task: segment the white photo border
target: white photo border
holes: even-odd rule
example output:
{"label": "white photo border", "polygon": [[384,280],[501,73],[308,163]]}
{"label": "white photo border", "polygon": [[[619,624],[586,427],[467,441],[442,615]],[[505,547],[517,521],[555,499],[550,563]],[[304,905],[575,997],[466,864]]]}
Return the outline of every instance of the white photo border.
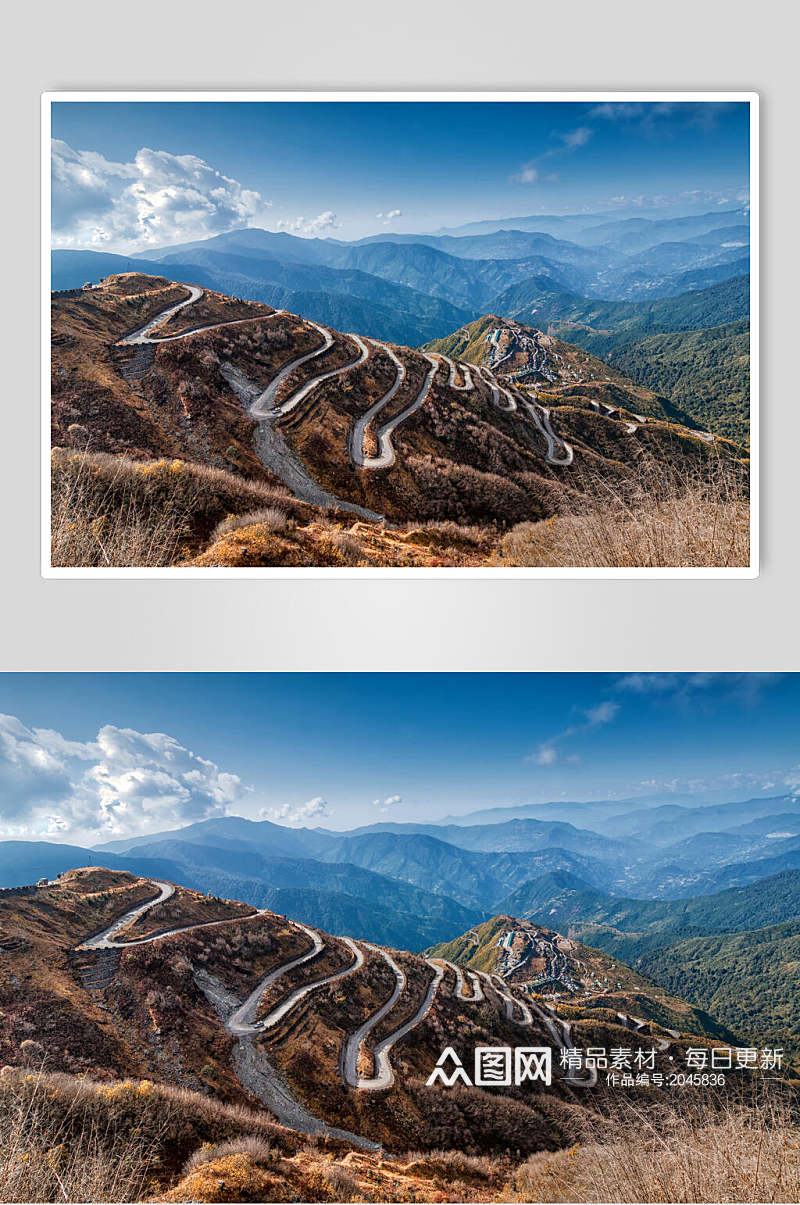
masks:
{"label": "white photo border", "polygon": [[[758,578],[759,570],[759,96],[757,91],[543,91],[293,91],[49,91],[42,93],[41,128],[41,569],[42,578],[154,578],[173,579],[346,578],[493,579],[655,579]],[[431,568],[385,567],[351,568],[342,567],[176,568],[53,567],[51,563],[50,498],[51,353],[50,336],[51,242],[51,188],[50,149],[52,108],[53,103],[123,103],[428,102],[432,103],[655,102],[748,103],[750,116],[749,139],[751,254],[750,299],[750,561],[747,567],[719,568],[545,568],[503,567]]]}

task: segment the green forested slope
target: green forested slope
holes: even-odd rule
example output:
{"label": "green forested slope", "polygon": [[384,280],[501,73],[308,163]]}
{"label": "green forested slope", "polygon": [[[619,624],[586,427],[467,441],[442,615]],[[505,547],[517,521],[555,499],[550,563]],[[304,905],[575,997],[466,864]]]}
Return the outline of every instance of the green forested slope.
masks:
{"label": "green forested slope", "polygon": [[502,905],[503,911],[550,926],[589,944],[609,951],[626,961],[654,947],[685,937],[758,928],[772,921],[786,921],[800,917],[800,871],[789,870],[741,887],[730,888],[713,894],[673,900],[651,900],[612,896],[595,890],[576,876],[564,871],[550,873],[530,881],[509,895]]}
{"label": "green forested slope", "polygon": [[750,307],[750,276],[740,275],[705,288],[669,297],[643,301],[611,301],[552,290],[552,283],[538,275],[510,285],[491,303],[494,312],[546,331],[602,357],[621,344],[656,334],[677,331],[693,331],[748,319]]}
{"label": "green forested slope", "polygon": [[636,967],[671,992],[710,1012],[754,1045],[781,1046],[796,1056],[800,1053],[800,919],[747,932],[695,938],[652,951],[636,961]]}
{"label": "green forested slope", "polygon": [[635,381],[665,395],[708,429],[741,443],[749,443],[750,383],[749,324],[746,319],[706,329],[655,335],[618,346],[611,354],[610,363]]}

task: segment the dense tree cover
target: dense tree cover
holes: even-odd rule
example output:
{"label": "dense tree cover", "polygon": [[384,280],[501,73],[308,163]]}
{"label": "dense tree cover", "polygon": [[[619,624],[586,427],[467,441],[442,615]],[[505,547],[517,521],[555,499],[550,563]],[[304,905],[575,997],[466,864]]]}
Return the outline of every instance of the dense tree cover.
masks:
{"label": "dense tree cover", "polygon": [[636,961],[637,968],[651,976],[670,991],[711,1012],[745,1040],[757,1045],[780,1046],[797,1056],[800,1051],[800,920],[793,920],[752,931],[690,939],[651,951]]}
{"label": "dense tree cover", "polygon": [[546,278],[535,276],[511,285],[493,301],[492,308],[496,313],[528,323],[584,348],[597,356],[604,357],[623,343],[656,334],[677,331],[692,331],[748,319],[750,307],[750,281],[748,275],[739,275],[704,288],[646,301],[611,301],[568,292],[556,292]]}
{"label": "dense tree cover", "polygon": [[749,442],[750,416],[750,344],[749,321],[741,320],[708,329],[656,335],[623,344],[612,352],[609,362],[637,382],[662,393],[712,431],[745,444]]}
{"label": "dense tree cover", "polygon": [[630,955],[684,937],[758,928],[768,923],[793,919],[800,915],[800,870],[789,870],[741,887],[734,887],[712,894],[672,900],[651,900],[612,896],[592,888],[575,875],[561,870],[530,881],[507,897],[502,907],[509,914],[531,919],[563,931],[570,930],[587,943],[611,951],[627,962]]}

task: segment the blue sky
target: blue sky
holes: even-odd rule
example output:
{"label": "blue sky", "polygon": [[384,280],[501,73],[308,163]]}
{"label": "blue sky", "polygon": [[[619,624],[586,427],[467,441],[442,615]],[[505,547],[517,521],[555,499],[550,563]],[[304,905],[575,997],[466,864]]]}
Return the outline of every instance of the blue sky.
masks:
{"label": "blue sky", "polygon": [[703,103],[469,102],[234,103],[58,102],[54,103],[54,245],[128,251],[215,234],[242,224],[350,239],[387,230],[419,232],[479,219],[554,213],[665,208],[680,212],[738,203],[748,195],[748,105]]}
{"label": "blue sky", "polygon": [[0,674],[0,837],[97,842],[117,835],[168,828],[212,815],[231,814],[340,828],[382,820],[431,820],[484,807],[533,802],[650,796],[734,799],[800,788],[800,675],[360,674],[62,675]]}

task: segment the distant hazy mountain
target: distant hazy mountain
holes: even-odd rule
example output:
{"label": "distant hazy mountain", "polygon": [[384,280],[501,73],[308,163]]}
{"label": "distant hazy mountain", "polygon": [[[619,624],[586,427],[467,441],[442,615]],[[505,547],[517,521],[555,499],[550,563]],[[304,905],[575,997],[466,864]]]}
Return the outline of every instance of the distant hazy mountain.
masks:
{"label": "distant hazy mountain", "polygon": [[586,245],[598,243],[613,246],[621,243],[629,245],[634,249],[658,243],[679,234],[685,238],[728,225],[739,225],[749,214],[747,207],[734,207],[705,213],[685,215],[677,218],[668,216],[664,210],[618,211],[564,215],[534,215],[477,221],[435,231],[435,235],[452,235],[459,236],[487,234],[502,230],[514,230],[545,233]]}
{"label": "distant hazy mountain", "polygon": [[[590,245],[599,244],[628,252],[640,250],[666,242],[686,241],[705,237],[718,231],[728,231],[723,237],[726,242],[749,232],[749,226],[743,223],[749,218],[749,211],[744,208],[736,208],[727,211],[660,219],[630,218],[591,225],[576,233],[570,234],[573,239]],[[739,234],[730,234],[731,229],[738,230]]]}
{"label": "distant hazy mountain", "polygon": [[605,356],[619,346],[647,336],[677,331],[691,331],[749,318],[750,284],[748,276],[736,276],[707,288],[670,297],[636,301],[612,301],[584,297],[578,294],[554,292],[548,281],[535,276],[510,286],[495,298],[492,307],[498,314],[528,323],[584,348],[597,356]]}
{"label": "distant hazy mountain", "polygon": [[576,876],[566,872],[553,872],[535,879],[510,894],[504,902],[502,911],[547,925],[631,962],[645,951],[689,936],[743,930],[798,917],[800,913],[800,871],[791,870],[761,880],[748,886],[679,900],[660,900],[613,897],[593,889]]}
{"label": "distant hazy mountain", "polygon": [[629,813],[607,821],[604,830],[608,835],[622,837],[635,835],[639,839],[658,845],[666,845],[698,833],[722,832],[745,824],[781,814],[795,816],[800,824],[800,799],[791,795],[779,795],[693,808],[668,804]]}
{"label": "distant hazy mountain", "polygon": [[59,251],[52,252],[52,288],[59,289],[75,288],[87,281],[94,283],[112,273],[136,271],[151,275],[167,272],[171,278],[282,308],[339,328],[356,330],[374,337],[412,346],[449,330],[472,317],[474,313],[442,299],[364,272],[273,260],[201,249],[186,249],[187,262],[171,257],[162,262],[95,252]]}

